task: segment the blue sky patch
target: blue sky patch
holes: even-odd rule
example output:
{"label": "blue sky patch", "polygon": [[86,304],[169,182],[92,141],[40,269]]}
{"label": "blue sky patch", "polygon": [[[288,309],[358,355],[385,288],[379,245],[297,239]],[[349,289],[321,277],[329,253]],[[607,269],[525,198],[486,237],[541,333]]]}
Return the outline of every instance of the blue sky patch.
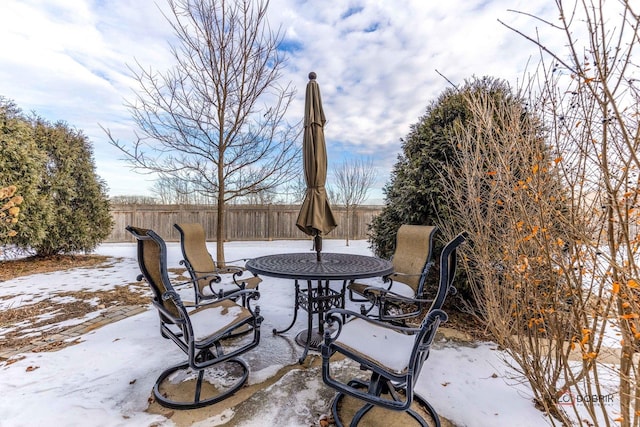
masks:
{"label": "blue sky patch", "polygon": [[300,51],[303,49],[303,45],[301,42],[294,40],[284,40],[278,45],[278,50],[286,52],[293,53]]}
{"label": "blue sky patch", "polygon": [[346,12],[341,15],[340,17],[342,20],[346,19],[351,16],[359,13],[363,11],[364,9],[364,7],[360,7],[353,7],[349,8]]}
{"label": "blue sky patch", "polygon": [[373,23],[363,30],[366,33],[370,33],[374,32],[378,30],[380,26],[380,23],[378,22],[374,22],[376,23]]}

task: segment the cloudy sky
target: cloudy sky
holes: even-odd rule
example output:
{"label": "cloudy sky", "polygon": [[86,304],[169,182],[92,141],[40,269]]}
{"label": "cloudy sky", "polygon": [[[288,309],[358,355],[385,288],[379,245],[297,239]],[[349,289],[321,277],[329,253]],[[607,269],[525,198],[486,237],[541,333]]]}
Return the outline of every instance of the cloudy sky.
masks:
{"label": "cloudy sky", "polygon": [[[293,47],[281,82],[297,87],[296,101],[288,112],[292,121],[302,119],[305,87],[310,70],[317,73],[328,123],[325,129],[330,167],[345,156],[363,156],[371,159],[378,171],[378,183],[371,199],[381,199],[383,186],[400,150],[400,141],[423,114],[426,108],[451,82],[458,84],[474,76],[495,76],[516,84],[530,60],[537,62],[537,50],[534,45],[500,24],[498,19],[531,34],[541,24],[528,16],[508,11],[512,9],[553,20],[557,14],[554,2],[539,0],[460,0],[435,1],[413,0],[271,0],[269,20],[273,27],[281,26],[288,44]],[[127,67],[137,62],[162,72],[172,65],[167,46],[173,34],[159,9],[167,8],[164,0],[1,0],[0,7],[0,95],[12,100],[25,112],[32,111],[51,121],[63,120],[84,132],[93,143],[98,174],[108,183],[110,195],[147,194],[152,183],[147,176],[131,172],[121,159],[122,155],[109,143],[101,126],[109,129],[120,139],[129,140],[134,129],[124,102],[132,99],[136,86]],[[541,38],[545,38],[546,27],[540,26]]]}

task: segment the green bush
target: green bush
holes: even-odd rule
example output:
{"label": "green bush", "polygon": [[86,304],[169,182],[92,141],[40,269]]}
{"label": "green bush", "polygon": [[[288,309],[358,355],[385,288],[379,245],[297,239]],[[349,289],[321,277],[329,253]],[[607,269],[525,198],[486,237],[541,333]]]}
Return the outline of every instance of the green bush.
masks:
{"label": "green bush", "polygon": [[12,102],[0,97],[0,187],[15,184],[23,201],[15,229],[16,235],[10,239],[0,239],[0,245],[13,244],[20,248],[35,251],[38,256],[48,256],[60,253],[69,253],[92,250],[109,235],[112,225],[105,183],[96,175],[90,142],[82,133],[71,128],[63,122],[52,124],[38,117],[26,119]]}
{"label": "green bush", "polygon": [[[380,215],[373,220],[369,229],[369,241],[374,252],[378,256],[387,258],[391,256],[395,248],[395,238],[398,228],[403,224],[434,225],[447,224],[447,229],[462,231],[450,209],[450,203],[441,183],[444,180],[454,181],[458,178],[454,173],[450,174],[448,170],[456,150],[454,134],[456,126],[464,126],[473,114],[466,100],[469,93],[485,92],[505,103],[523,103],[513,95],[511,89],[505,82],[488,77],[468,81],[461,88],[448,88],[433,102],[427,108],[426,112],[412,128],[406,138],[402,140],[402,151],[392,171],[390,180],[384,188],[385,205]],[[472,298],[462,271],[456,285],[464,298]],[[435,247],[435,254],[439,253],[446,239],[453,237],[439,233]]]}

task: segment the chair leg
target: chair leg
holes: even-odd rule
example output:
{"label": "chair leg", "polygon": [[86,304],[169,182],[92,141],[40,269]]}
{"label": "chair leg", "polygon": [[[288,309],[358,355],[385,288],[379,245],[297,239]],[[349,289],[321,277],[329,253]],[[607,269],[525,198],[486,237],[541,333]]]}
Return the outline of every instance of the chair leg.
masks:
{"label": "chair leg", "polygon": [[[226,369],[229,371],[239,370],[238,374],[230,386],[226,386],[223,390],[216,390],[212,391],[203,389],[203,384],[206,382],[204,374],[206,369],[215,369],[217,365],[215,364],[203,369],[195,371],[198,377],[194,380],[193,392],[189,398],[179,399],[174,394],[167,391],[167,387],[174,375],[179,375],[181,371],[187,377],[190,369],[188,361],[174,366],[164,371],[157,379],[153,389],[153,393],[156,400],[162,406],[174,409],[192,409],[199,408],[216,403],[223,400],[233,394],[244,385],[248,377],[249,369],[246,363],[239,359],[230,359],[221,363],[233,365],[236,369]],[[175,386],[176,391],[180,391],[181,385]]]}
{"label": "chair leg", "polygon": [[[340,392],[335,397],[332,406],[332,413],[334,421],[336,427],[342,427],[344,426],[340,417],[338,407],[341,400],[346,396]],[[349,425],[354,427],[358,425],[358,424],[362,418],[369,410],[373,408],[372,404],[367,403],[363,407],[358,410],[351,421]]]}
{"label": "chair leg", "polygon": [[[414,401],[422,405],[433,421],[435,427],[441,427],[439,416],[431,404],[420,396],[414,393]],[[371,388],[379,389],[382,393],[391,391],[377,379],[372,382],[355,379],[347,384],[352,387]],[[340,403],[345,396],[343,392],[338,392],[335,397],[332,404],[332,414],[336,427],[344,427],[339,412]],[[350,427],[356,427],[362,419],[375,405],[366,402],[354,415],[349,424]],[[410,408],[404,411],[410,416],[422,427],[429,427],[427,421],[417,412]]]}
{"label": "chair leg", "polygon": [[[414,393],[414,401],[418,401],[425,409],[427,411],[434,422],[436,427],[441,427],[440,419],[437,413],[431,404],[420,396]],[[413,410],[409,409],[408,413],[416,420],[422,420],[419,414],[415,413]]]}
{"label": "chair leg", "polygon": [[362,419],[370,409],[374,408],[373,404],[368,403],[364,405],[363,406],[363,407],[358,410],[354,416],[350,424],[350,427],[356,427]]}

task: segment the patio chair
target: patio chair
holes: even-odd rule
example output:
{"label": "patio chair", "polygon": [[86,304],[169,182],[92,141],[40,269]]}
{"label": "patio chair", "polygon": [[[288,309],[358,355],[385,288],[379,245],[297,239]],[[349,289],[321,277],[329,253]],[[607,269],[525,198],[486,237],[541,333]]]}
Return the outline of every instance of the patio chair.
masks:
{"label": "patio chair", "polygon": [[[414,387],[430,351],[431,346],[439,325],[447,320],[447,314],[441,309],[450,290],[455,275],[457,247],[466,240],[466,234],[462,233],[449,242],[444,248],[440,260],[440,269],[438,289],[434,299],[420,301],[421,304],[429,304],[418,327],[405,327],[371,318],[363,314],[339,308],[330,310],[327,314],[324,341],[321,347],[323,382],[338,391],[332,405],[332,412],[337,425],[342,426],[339,409],[345,396],[350,396],[364,404],[355,412],[350,425],[355,427],[374,407],[403,412],[423,426],[428,425],[418,412],[411,408],[414,399],[421,404],[439,427],[440,423],[436,410],[425,400],[414,392]],[[357,379],[343,381],[336,376],[337,366],[343,366],[341,357],[334,358],[338,354],[360,365],[360,369],[368,372],[370,376],[368,381]],[[351,320],[344,322],[344,315]],[[406,297],[407,302],[416,302]]]}
{"label": "patio chair", "polygon": [[393,294],[410,298],[422,298],[427,276],[433,264],[432,259],[434,235],[438,232],[437,226],[415,225],[405,225],[400,226],[396,236],[396,248],[391,259],[394,267],[394,273],[384,277],[379,285],[374,285],[352,281],[348,286],[350,300],[356,302],[370,302],[369,306],[361,305],[361,313],[367,314],[377,307],[377,312],[372,313],[381,320],[395,320],[405,317],[413,317],[416,313],[412,311],[402,313],[398,308],[391,305],[384,295]]}
{"label": "patio chair", "polygon": [[[167,269],[167,252],[164,240],[152,230],[127,226],[127,230],[137,239],[137,256],[141,273],[137,280],[145,280],[153,292],[153,305],[158,311],[160,322],[160,332],[163,337],[172,340],[187,356],[187,360],[167,369],[158,377],[153,388],[155,399],[163,406],[176,409],[193,409],[219,402],[237,391],[247,381],[249,369],[247,364],[237,357],[258,345],[260,338],[260,325],[262,321],[259,308],[251,309],[250,302],[259,298],[257,290],[240,290],[236,293],[199,306],[186,306],[170,282]],[[253,333],[243,335],[243,339],[229,339],[239,330],[248,326]],[[246,306],[242,306],[231,300],[232,295],[237,298],[244,296],[247,302]]]}
{"label": "patio chair", "polygon": [[[219,268],[207,250],[205,232],[201,224],[197,223],[177,223],[173,225],[180,234],[183,259],[180,263],[186,267],[193,282],[195,295],[195,301],[198,305],[203,301],[215,299],[243,289],[258,289],[258,284],[263,280],[258,277],[249,275],[244,267],[232,265],[228,265]],[[222,283],[222,275],[232,275],[231,283]],[[230,261],[233,263],[238,261]]]}

